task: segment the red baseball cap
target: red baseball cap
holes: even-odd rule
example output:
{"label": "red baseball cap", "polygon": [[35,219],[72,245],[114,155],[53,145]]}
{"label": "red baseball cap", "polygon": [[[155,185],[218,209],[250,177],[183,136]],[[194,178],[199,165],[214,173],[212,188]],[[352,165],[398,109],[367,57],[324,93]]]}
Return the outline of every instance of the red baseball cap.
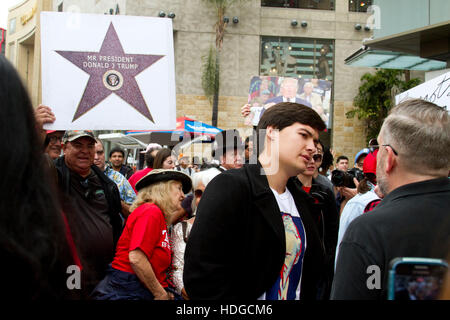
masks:
{"label": "red baseball cap", "polygon": [[57,131],[58,130],[46,130],[46,134],[49,134]]}
{"label": "red baseball cap", "polygon": [[376,175],[377,159],[377,157],[378,149],[373,152],[369,153],[364,160],[363,165],[363,172],[366,173],[372,173]]}

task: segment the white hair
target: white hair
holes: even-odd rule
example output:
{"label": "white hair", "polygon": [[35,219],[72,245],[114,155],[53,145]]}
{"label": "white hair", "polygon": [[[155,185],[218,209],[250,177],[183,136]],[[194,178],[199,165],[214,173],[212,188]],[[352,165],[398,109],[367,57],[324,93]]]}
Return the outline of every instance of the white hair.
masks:
{"label": "white hair", "polygon": [[209,182],[217,175],[221,172],[213,168],[211,168],[209,169],[194,173],[192,177],[192,184],[194,191],[201,181],[205,187],[206,187]]}
{"label": "white hair", "polygon": [[312,83],[310,82],[306,82],[303,87],[304,88],[308,87],[313,88],[314,87]]}
{"label": "white hair", "polygon": [[[211,180],[221,172],[215,168],[211,168],[209,169],[194,173],[192,177],[192,184],[193,190],[197,190],[196,189],[200,182],[202,182],[205,187],[206,189],[206,187]],[[192,212],[195,213],[197,208],[195,199],[194,197],[191,204]]]}

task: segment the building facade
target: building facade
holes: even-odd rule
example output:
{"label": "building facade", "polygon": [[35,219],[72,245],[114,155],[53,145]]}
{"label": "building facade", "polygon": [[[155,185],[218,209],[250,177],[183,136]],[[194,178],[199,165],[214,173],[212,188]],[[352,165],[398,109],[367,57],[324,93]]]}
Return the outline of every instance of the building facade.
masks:
{"label": "building facade", "polygon": [[6,41],[6,56],[15,66],[28,90],[33,104],[37,105],[41,99],[40,58],[39,11],[51,10],[51,0],[45,0],[41,1],[35,0],[26,0],[18,4],[14,7],[10,9],[8,16],[7,34]]}
{"label": "building facade", "polygon": [[[221,58],[220,89],[218,127],[223,129],[236,128],[245,136],[250,134],[252,128],[245,124],[239,109],[248,101],[250,81],[254,76],[266,75],[283,76],[296,76],[311,80],[319,75],[318,58],[325,47],[329,49],[326,58],[329,71],[324,77],[332,83],[330,106],[331,116],[329,130],[321,138],[333,148],[337,155],[344,154],[352,158],[365,144],[365,125],[357,119],[347,119],[345,113],[353,108],[353,100],[358,91],[361,75],[375,70],[370,68],[356,68],[344,65],[344,59],[361,47],[362,40],[372,36],[372,29],[364,28],[372,15],[365,10],[372,1],[344,0],[302,0],[290,1],[248,0],[236,1],[225,13],[229,21],[226,28]],[[26,81],[35,105],[40,102],[40,77],[39,12],[48,10],[57,11],[157,17],[173,18],[177,103],[177,117],[186,116],[211,124],[212,108],[202,89],[202,66],[204,58],[215,41],[215,25],[217,18],[215,9],[204,0],[86,0],[27,0],[10,11],[9,21],[15,20],[15,32],[8,31],[7,55],[15,64]],[[294,58],[293,67],[284,60],[287,52]],[[150,32],[147,30],[137,30],[137,32]]]}
{"label": "building facade", "polygon": [[[331,74],[326,78],[333,83],[332,98],[332,124],[327,134],[322,137],[339,154],[345,154],[351,157],[365,145],[365,135],[363,123],[357,119],[347,119],[345,113],[353,108],[353,99],[357,93],[361,75],[374,69],[366,68],[354,68],[343,65],[345,58],[361,46],[362,40],[371,36],[372,31],[364,29],[370,13],[350,11],[353,1],[346,0],[326,1],[280,1],[288,4],[292,7],[281,7],[274,1],[249,0],[238,2],[228,9],[225,15],[229,20],[224,39],[221,60],[221,69],[218,128],[238,128],[244,136],[250,134],[251,128],[245,125],[239,109],[248,101],[250,81],[253,76],[264,75],[315,77],[314,72],[318,63],[311,56],[312,50],[317,57],[324,44],[332,48],[328,55]],[[177,116],[186,116],[210,123],[212,115],[211,107],[204,94],[201,83],[202,73],[202,57],[206,56],[211,45],[214,45],[215,37],[214,25],[217,19],[215,9],[202,0],[168,1],[141,0],[143,1],[128,1],[126,5],[127,15],[158,16],[160,12],[176,14],[173,19],[177,94]],[[272,73],[266,67],[267,43],[276,44],[282,47],[288,46],[309,49],[310,55],[301,57],[306,63],[306,70],[300,66],[294,74],[287,70]],[[363,27],[358,30],[354,26],[358,24]],[[297,20],[297,26],[292,25],[293,20]],[[232,22],[235,16],[239,22]],[[302,26],[302,22],[306,22],[307,26]]]}

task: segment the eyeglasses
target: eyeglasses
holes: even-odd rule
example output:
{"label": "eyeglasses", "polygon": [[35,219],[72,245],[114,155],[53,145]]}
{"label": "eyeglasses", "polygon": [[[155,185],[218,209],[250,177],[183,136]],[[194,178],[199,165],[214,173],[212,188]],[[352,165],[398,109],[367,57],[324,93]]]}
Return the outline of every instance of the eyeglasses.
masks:
{"label": "eyeglasses", "polygon": [[194,194],[196,198],[200,198],[202,196],[203,192],[203,191],[199,189],[195,189],[197,190],[194,190]]}
{"label": "eyeglasses", "polygon": [[49,142],[52,143],[56,143],[57,141],[62,142],[62,137],[60,136],[50,136],[49,138]]}
{"label": "eyeglasses", "polygon": [[322,161],[323,156],[321,155],[323,154],[314,154],[313,156],[313,160],[316,162],[318,162]]}
{"label": "eyeglasses", "polygon": [[398,155],[397,151],[391,146],[392,145],[386,144],[381,145],[385,147],[390,147],[395,155],[398,156]]}

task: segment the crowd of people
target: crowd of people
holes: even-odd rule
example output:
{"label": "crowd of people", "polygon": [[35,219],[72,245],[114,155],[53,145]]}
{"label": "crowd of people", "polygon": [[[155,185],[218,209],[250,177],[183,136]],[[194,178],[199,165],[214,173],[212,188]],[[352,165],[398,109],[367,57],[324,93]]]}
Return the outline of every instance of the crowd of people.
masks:
{"label": "crowd of people", "polygon": [[[394,107],[385,120],[378,136],[354,156],[354,168],[349,168],[351,155],[338,157],[319,140],[319,133],[327,127],[324,120],[309,103],[279,102],[263,112],[254,134],[243,139],[237,129],[225,130],[216,135],[210,162],[192,163],[187,156],[177,157],[170,148],[151,142],[145,150],[145,169],[135,170],[125,164],[125,151],[119,148],[112,148],[107,161],[103,142],[90,130],[44,131],[43,125],[56,121],[51,107],[41,105],[34,109],[16,71],[6,59],[0,57],[0,104],[2,112],[0,129],[5,155],[1,159],[4,169],[0,197],[0,249],[3,262],[1,268],[5,275],[2,299],[177,300],[283,300],[386,299],[389,264],[395,257],[422,257],[448,259],[450,252],[450,117],[445,109],[420,99],[409,100]],[[368,266],[379,266],[382,287],[374,289],[367,286]],[[68,269],[74,265],[81,276],[75,289],[67,285]]]}

